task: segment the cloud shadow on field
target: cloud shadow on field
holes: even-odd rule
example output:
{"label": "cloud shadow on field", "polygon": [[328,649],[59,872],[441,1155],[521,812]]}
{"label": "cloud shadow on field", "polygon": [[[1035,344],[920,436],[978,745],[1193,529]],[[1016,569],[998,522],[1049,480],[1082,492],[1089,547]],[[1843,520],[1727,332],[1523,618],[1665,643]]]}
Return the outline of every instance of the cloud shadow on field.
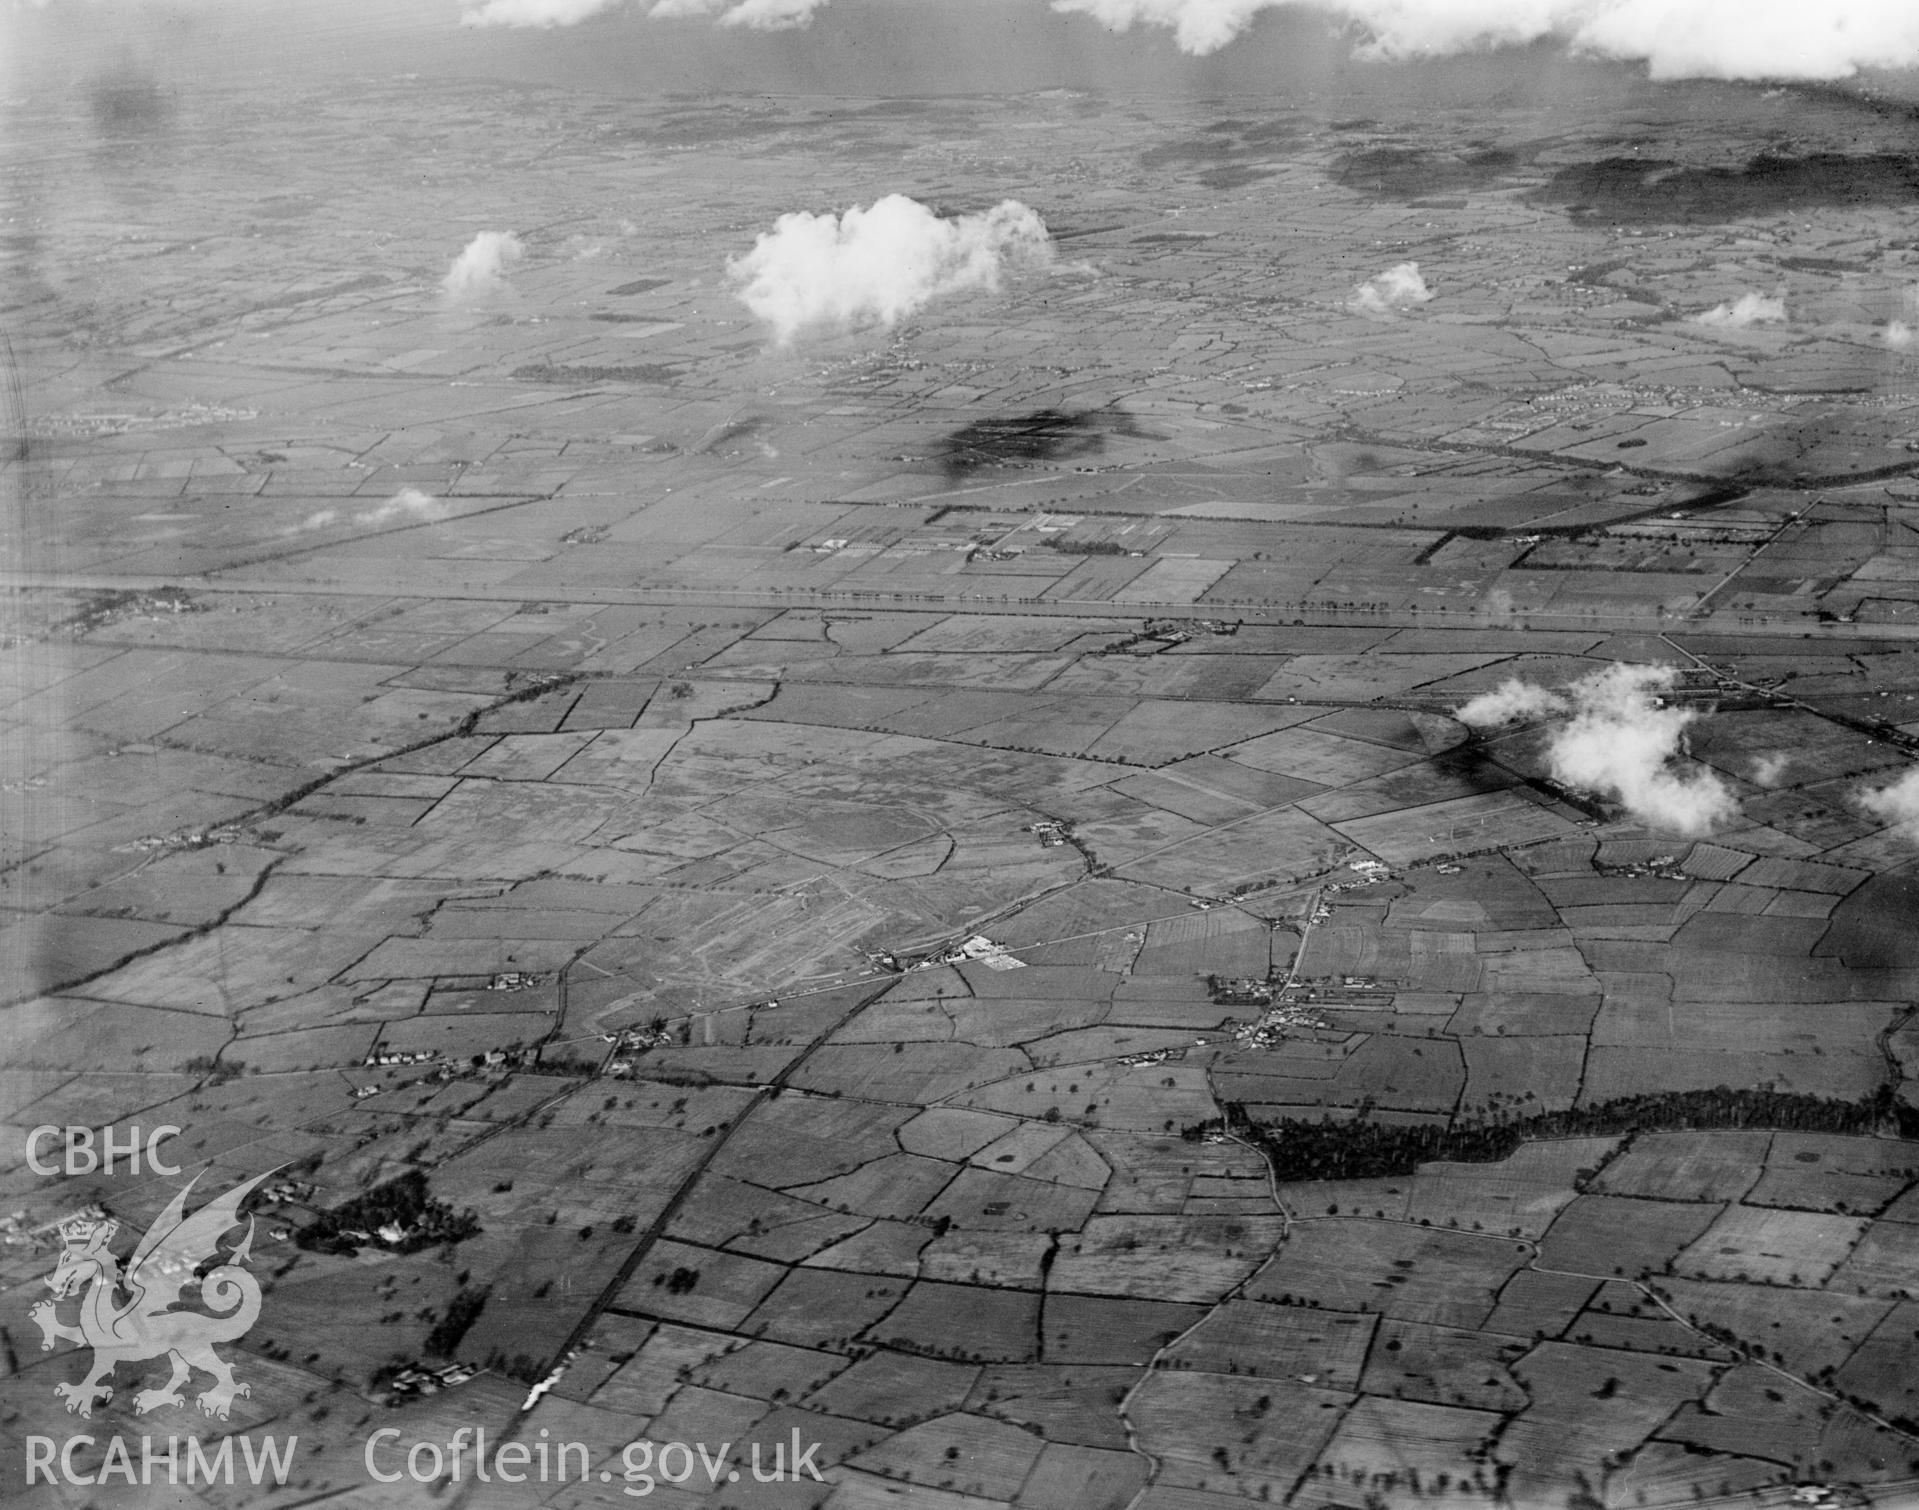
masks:
{"label": "cloud shadow on field", "polygon": [[1128,415],[1118,411],[1072,412],[1044,407],[1024,414],[976,421],[951,432],[937,446],[933,457],[948,478],[960,478],[990,466],[1018,466],[1080,459],[1102,453],[1110,434],[1139,438],[1143,434]]}
{"label": "cloud shadow on field", "polygon": [[131,69],[122,69],[94,79],[88,87],[88,105],[99,138],[112,142],[134,142],[170,128],[174,112],[174,102],[168,91],[152,78]]}
{"label": "cloud shadow on field", "polygon": [[1688,167],[1669,160],[1616,156],[1563,166],[1528,197],[1535,203],[1565,207],[1577,223],[1709,223],[1767,216],[1790,210],[1836,207],[1863,209],[1897,207],[1919,202],[1919,157],[1892,153],[1861,154],[1817,153],[1794,157],[1762,152],[1740,167]]}
{"label": "cloud shadow on field", "polygon": [[1411,147],[1379,146],[1350,153],[1334,162],[1331,178],[1346,190],[1374,198],[1403,201],[1419,200],[1437,194],[1451,194],[1499,187],[1530,161],[1531,149],[1485,148],[1458,153]]}
{"label": "cloud shadow on field", "polygon": [[1205,188],[1226,189],[1241,187],[1273,176],[1277,170],[1271,165],[1276,159],[1289,156],[1308,139],[1294,119],[1281,118],[1262,121],[1227,119],[1208,125],[1199,135],[1168,140],[1141,153],[1138,161],[1144,168],[1195,168],[1194,181]]}

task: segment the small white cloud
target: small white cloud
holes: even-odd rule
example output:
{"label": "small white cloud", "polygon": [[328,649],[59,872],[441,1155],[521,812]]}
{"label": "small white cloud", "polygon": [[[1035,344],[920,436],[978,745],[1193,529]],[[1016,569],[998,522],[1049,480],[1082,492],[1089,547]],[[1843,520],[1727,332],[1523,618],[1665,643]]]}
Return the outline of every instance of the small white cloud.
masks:
{"label": "small white cloud", "polygon": [[1898,351],[1910,350],[1919,340],[1919,330],[1902,320],[1894,319],[1887,326],[1883,334],[1884,339],[1889,348]]}
{"label": "small white cloud", "polygon": [[444,518],[450,512],[448,505],[416,488],[409,486],[403,488],[390,499],[374,508],[356,514],[355,518],[358,523],[376,525],[403,520],[427,522]]}
{"label": "small white cloud", "polygon": [[1750,291],[1734,302],[1722,303],[1691,317],[1689,323],[1710,327],[1739,329],[1757,324],[1784,323],[1789,319],[1783,298],[1766,296]]}
{"label": "small white cloud", "polygon": [[1857,800],[1862,809],[1885,822],[1906,838],[1919,843],[1919,767],[1915,767],[1886,787],[1861,793]]}
{"label": "small white cloud", "polygon": [[1435,295],[1422,277],[1417,262],[1405,262],[1392,267],[1356,288],[1349,302],[1349,307],[1356,312],[1372,316],[1389,317],[1397,311],[1430,301]]}
{"label": "small white cloud", "polygon": [[1757,785],[1770,788],[1778,783],[1791,763],[1791,757],[1784,753],[1768,753],[1755,756],[1751,766],[1751,780]]}
{"label": "small white cloud", "polygon": [[403,488],[391,498],[377,505],[348,514],[333,508],[321,510],[309,515],[293,533],[318,530],[345,523],[375,527],[400,522],[425,523],[448,517],[452,511],[449,505],[416,488],[409,486]]}
{"label": "small white cloud", "polygon": [[1504,588],[1495,588],[1486,594],[1480,605],[1480,612],[1494,623],[1503,626],[1512,626],[1518,622],[1517,604],[1511,592]]}
{"label": "small white cloud", "polygon": [[506,289],[505,269],[524,257],[524,247],[515,235],[507,232],[485,231],[477,234],[451,265],[441,285],[447,301],[454,305],[473,304]]}
{"label": "small white cloud", "polygon": [[1475,697],[1457,711],[1456,717],[1471,727],[1485,729],[1547,716],[1566,710],[1566,701],[1550,690],[1510,677],[1495,689]]}

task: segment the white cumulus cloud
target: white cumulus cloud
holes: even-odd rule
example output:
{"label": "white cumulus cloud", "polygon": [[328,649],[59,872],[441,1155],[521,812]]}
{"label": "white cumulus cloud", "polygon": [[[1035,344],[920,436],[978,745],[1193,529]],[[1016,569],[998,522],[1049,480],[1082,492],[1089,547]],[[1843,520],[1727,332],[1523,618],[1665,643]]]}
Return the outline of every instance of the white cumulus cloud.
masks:
{"label": "white cumulus cloud", "polygon": [[[653,19],[714,19],[719,26],[775,31],[805,27],[828,0],[656,0],[647,13]],[[462,9],[461,24],[480,27],[544,27],[569,26],[621,5],[622,0],[478,0]]]}
{"label": "white cumulus cloud", "polygon": [[1138,23],[1172,28],[1180,50],[1195,55],[1206,55],[1223,48],[1248,27],[1257,13],[1280,6],[1285,0],[1054,0],[1053,9],[1063,13],[1087,15],[1113,30],[1126,31]]}
{"label": "white cumulus cloud", "polygon": [[813,13],[825,5],[828,0],[657,0],[647,14],[655,19],[698,18],[713,16],[717,25],[772,31],[806,27],[810,23]]}
{"label": "white cumulus cloud", "polygon": [[1689,323],[1710,327],[1743,328],[1756,324],[1787,322],[1788,314],[1783,298],[1766,296],[1753,292],[1748,292],[1735,301],[1722,303],[1691,317]]}
{"label": "white cumulus cloud", "polygon": [[456,305],[477,302],[505,288],[505,269],[523,257],[524,249],[517,237],[507,232],[485,231],[477,234],[451,265],[441,285],[448,302]]}
{"label": "white cumulus cloud", "polygon": [[1919,48],[1919,8],[1904,0],[1603,0],[1052,0],[1055,11],[1088,16],[1117,31],[1144,24],[1171,28],[1181,49],[1198,55],[1217,51],[1239,36],[1261,11],[1285,8],[1313,9],[1362,26],[1371,36],[1366,51],[1379,58],[1400,59],[1556,39],[1578,51],[1646,63],[1654,78],[1840,79],[1866,68],[1909,66]]}
{"label": "white cumulus cloud", "polygon": [[572,25],[617,4],[620,0],[484,0],[478,4],[471,4],[462,9],[461,25],[479,27],[547,27]]}
{"label": "white cumulus cloud", "polygon": [[1684,769],[1680,762],[1683,735],[1699,715],[1692,709],[1660,705],[1655,694],[1671,686],[1675,676],[1672,667],[1617,664],[1592,673],[1559,692],[1514,679],[1464,705],[1455,716],[1472,726],[1486,728],[1538,717],[1559,716],[1547,733],[1545,754],[1549,774],[1565,786],[1590,791],[1620,803],[1638,822],[1686,836],[1709,833],[1737,817],[1734,792],[1718,774],[1704,768]]}
{"label": "white cumulus cloud", "polygon": [[1391,316],[1396,311],[1429,301],[1435,296],[1421,275],[1418,262],[1405,262],[1392,267],[1357,287],[1349,300],[1349,308],[1359,313],[1375,316]]}
{"label": "white cumulus cloud", "polygon": [[780,216],[771,232],[760,234],[753,250],[726,265],[739,297],[756,316],[770,324],[782,345],[804,330],[894,324],[937,298],[970,290],[997,291],[1009,275],[1050,268],[1055,251],[1039,214],[1011,199],[987,211],[944,219],[916,200],[896,194],[839,215],[798,212]]}

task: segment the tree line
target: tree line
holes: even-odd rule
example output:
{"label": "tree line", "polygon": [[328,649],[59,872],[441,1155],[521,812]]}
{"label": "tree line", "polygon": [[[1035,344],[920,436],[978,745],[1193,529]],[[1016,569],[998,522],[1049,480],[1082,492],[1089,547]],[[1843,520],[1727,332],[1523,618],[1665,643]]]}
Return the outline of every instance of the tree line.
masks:
{"label": "tree line", "polygon": [[1864,1135],[1889,1132],[1906,1139],[1919,1138],[1919,1110],[1900,1102],[1890,1084],[1856,1101],[1765,1089],[1721,1087],[1641,1094],[1569,1109],[1515,1117],[1501,1112],[1440,1124],[1390,1124],[1373,1121],[1371,1103],[1362,1104],[1355,1118],[1343,1121],[1285,1118],[1255,1123],[1242,1103],[1225,1103],[1225,1116],[1183,1129],[1188,1141],[1225,1130],[1259,1147],[1270,1162],[1276,1179],[1283,1181],[1351,1180],[1413,1174],[1422,1162],[1499,1162],[1527,1141],[1684,1130],[1757,1129]]}

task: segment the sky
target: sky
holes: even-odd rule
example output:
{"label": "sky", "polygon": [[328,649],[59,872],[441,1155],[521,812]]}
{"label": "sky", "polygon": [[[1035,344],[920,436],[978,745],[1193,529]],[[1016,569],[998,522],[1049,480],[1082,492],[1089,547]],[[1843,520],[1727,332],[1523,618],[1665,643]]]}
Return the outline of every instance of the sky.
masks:
{"label": "sky", "polygon": [[431,72],[577,85],[609,93],[734,92],[865,94],[1002,93],[1062,86],[1123,93],[1229,94],[1280,90],[1357,95],[1429,90],[1449,99],[1615,87],[1614,79],[1683,76],[1849,80],[1919,96],[1906,72],[1881,66],[1919,60],[1919,5],[1898,0],[1444,0],[1327,0],[1313,9],[1291,0],[0,0],[0,52],[28,61],[33,82],[52,86],[112,65],[198,73]]}

